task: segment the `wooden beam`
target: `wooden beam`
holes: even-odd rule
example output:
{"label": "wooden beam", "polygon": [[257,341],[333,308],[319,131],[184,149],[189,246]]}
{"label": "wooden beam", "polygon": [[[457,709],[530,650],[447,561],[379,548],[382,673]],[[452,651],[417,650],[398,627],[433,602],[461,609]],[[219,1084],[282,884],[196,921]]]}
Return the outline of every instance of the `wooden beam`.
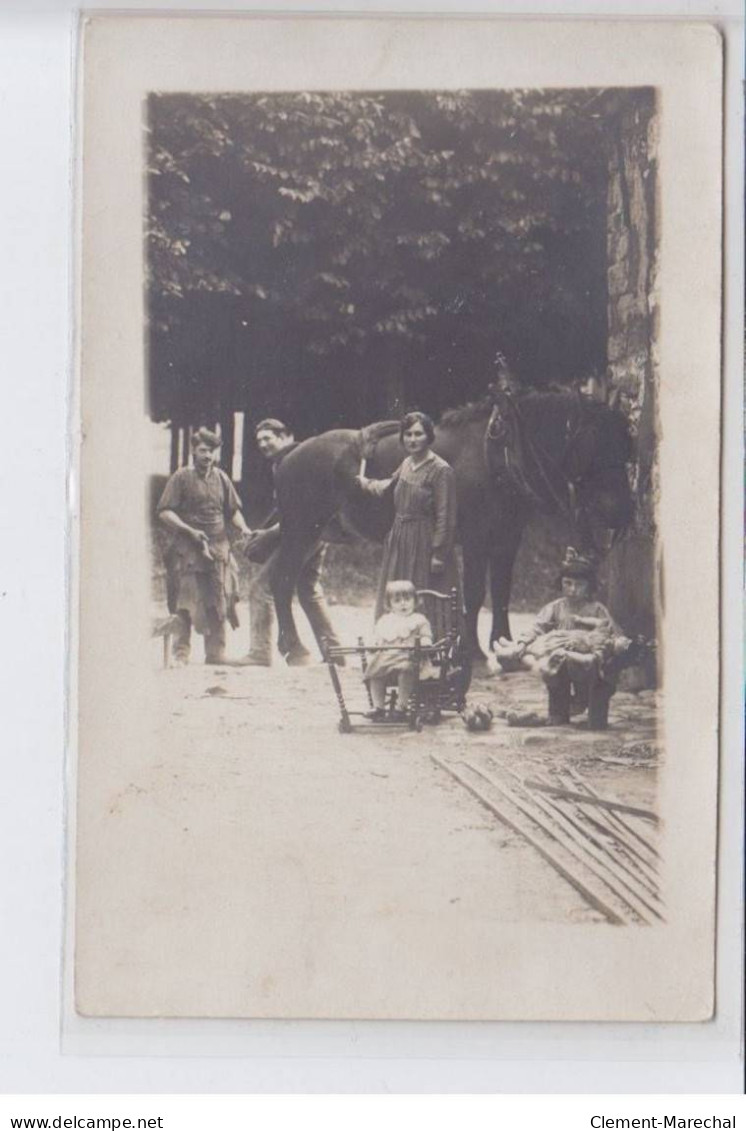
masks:
{"label": "wooden beam", "polygon": [[[610,821],[608,824],[601,819],[601,814],[608,814],[608,811],[596,809],[594,813],[588,811],[589,807],[580,802],[566,804],[574,806],[575,813],[600,834],[605,837],[611,837],[617,844],[641,874],[645,876],[653,891],[658,892],[658,878],[654,863],[641,853],[626,837],[621,828]],[[551,803],[562,806],[561,800],[554,798]]]}
{"label": "wooden beam", "polygon": [[[605,810],[588,811],[593,806],[587,806],[582,802],[563,802],[561,798],[551,797],[548,802],[576,824],[582,834],[591,838],[593,831],[604,839],[597,843],[605,851],[612,851],[608,845],[609,837],[623,854],[618,856],[619,862],[626,870],[630,868],[635,876],[659,899],[658,878],[655,865],[628,840],[622,825],[612,812]],[[537,775],[537,780],[546,786],[553,783],[544,775]],[[519,780],[511,771],[506,771]]]}
{"label": "wooden beam", "polygon": [[524,785],[531,789],[535,789],[568,799],[596,805],[611,810],[616,810],[640,817],[656,824],[660,821],[657,814],[649,810],[627,805],[623,803],[565,789],[560,787],[548,786],[531,779],[524,779]]}
{"label": "wooden beam", "polygon": [[[644,837],[617,813],[609,810],[609,816],[613,823],[619,826],[632,837],[641,845],[651,853],[656,860],[660,859],[660,854],[655,846]],[[568,772],[570,778],[577,787],[593,798],[598,798],[598,794],[571,768]]]}
{"label": "wooden beam", "polygon": [[504,824],[526,840],[588,903],[602,914],[613,925],[625,925],[626,920],[607,903],[570,869],[548,848],[540,842],[522,822],[511,817],[502,809],[489,799],[453,767],[431,753],[433,762],[457,781]]}
{"label": "wooden beam", "polygon": [[[637,901],[647,910],[641,914],[637,903],[630,904],[641,918],[645,918],[648,911],[660,920],[664,918],[660,910],[653,904],[661,902],[657,892],[648,879],[635,864],[633,871],[626,861],[615,855],[603,841],[592,835],[569,813],[562,809],[559,800],[551,798],[546,800],[540,796],[534,796],[534,801],[550,816],[559,821],[571,839],[580,844],[601,866],[606,868],[616,880]],[[625,902],[629,902],[627,896],[620,893]],[[506,771],[518,780],[517,775],[513,775],[511,771]],[[579,816],[577,808],[574,813]]]}
{"label": "wooden beam", "polygon": [[[559,820],[557,815],[543,799],[532,796],[528,802],[498,781],[485,774],[471,763],[465,760],[464,765],[480,776],[548,835],[554,839],[572,856],[620,900],[646,925],[650,924],[648,912],[661,916],[650,907],[639,892],[635,891],[630,885],[588,842],[586,838],[579,838],[578,834]],[[620,891],[619,884],[626,890]],[[521,786],[520,779],[516,779]]]}
{"label": "wooden beam", "polygon": [[221,443],[221,466],[228,476],[232,477],[234,449],[234,420],[233,413],[228,413],[221,417],[220,423]]}
{"label": "wooden beam", "polygon": [[179,468],[179,426],[172,421],[170,425],[170,460],[169,458],[170,473],[172,474]]}

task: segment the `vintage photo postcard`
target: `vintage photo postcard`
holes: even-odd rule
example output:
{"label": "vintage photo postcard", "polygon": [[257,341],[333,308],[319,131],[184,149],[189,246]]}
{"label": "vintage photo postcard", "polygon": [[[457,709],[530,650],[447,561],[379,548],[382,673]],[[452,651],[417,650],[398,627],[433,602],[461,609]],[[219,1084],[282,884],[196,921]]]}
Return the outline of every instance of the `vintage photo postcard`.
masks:
{"label": "vintage photo postcard", "polygon": [[417,18],[175,18],[87,16],[82,24],[78,431],[80,486],[73,658],[74,847],[70,870],[76,1011],[91,1017],[703,1021],[713,1017],[718,754],[722,46],[714,28],[701,24]]}

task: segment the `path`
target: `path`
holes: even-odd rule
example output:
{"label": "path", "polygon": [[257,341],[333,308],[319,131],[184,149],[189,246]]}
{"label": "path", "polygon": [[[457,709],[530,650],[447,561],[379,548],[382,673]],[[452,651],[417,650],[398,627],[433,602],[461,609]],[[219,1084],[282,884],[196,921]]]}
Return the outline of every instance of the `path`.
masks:
{"label": "path", "polygon": [[[118,986],[123,1014],[145,993],[154,1014],[178,1013],[186,977],[194,1009],[216,1015],[241,1015],[245,1007],[234,987],[246,985],[255,1000],[257,985],[271,1017],[277,993],[299,978],[314,981],[319,999],[334,1001],[331,971],[344,978],[333,956],[349,954],[349,939],[368,938],[378,957],[431,922],[435,933],[448,921],[492,930],[502,924],[595,922],[601,917],[529,847],[432,762],[430,755],[492,759],[524,775],[553,766],[574,766],[601,792],[646,805],[655,803],[654,699],[619,694],[612,702],[612,729],[603,737],[573,728],[511,729],[499,717],[488,734],[470,735],[457,717],[417,734],[402,729],[342,735],[337,732],[337,707],[326,668],[321,663],[301,669],[277,665],[270,669],[213,668],[194,662],[187,668],[156,671],[163,704],[156,759],[144,751],[138,764],[121,765],[119,785],[107,802],[107,851],[130,854],[132,890],[101,891],[104,940],[125,975]],[[514,702],[544,710],[542,688],[532,675],[476,680],[470,694],[500,710]],[[354,640],[367,621],[367,610],[334,609],[345,639]],[[233,988],[222,997],[210,972],[221,969],[220,985]],[[146,923],[145,930],[128,930],[129,923]],[[357,687],[357,673],[344,676]],[[244,644],[233,640],[236,655]]]}

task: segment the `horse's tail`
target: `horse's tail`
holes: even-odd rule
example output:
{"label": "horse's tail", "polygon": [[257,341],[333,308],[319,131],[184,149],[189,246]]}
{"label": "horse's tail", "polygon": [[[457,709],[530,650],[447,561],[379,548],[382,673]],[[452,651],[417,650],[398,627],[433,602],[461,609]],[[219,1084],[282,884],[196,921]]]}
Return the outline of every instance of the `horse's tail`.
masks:
{"label": "horse's tail", "polygon": [[358,431],[350,435],[349,442],[335,450],[332,468],[332,480],[335,488],[343,498],[348,496],[355,488],[355,477],[358,475],[365,459],[365,445],[362,432]]}
{"label": "horse's tail", "polygon": [[383,421],[366,425],[355,434],[354,439],[349,446],[338,451],[335,462],[334,471],[335,482],[345,495],[355,488],[355,477],[366,472],[368,463],[373,459],[379,441],[398,432],[400,426],[398,421]]}
{"label": "horse's tail", "polygon": [[364,426],[360,431],[361,458],[368,460],[373,456],[377,445],[380,440],[391,435],[398,433],[400,429],[400,422],[393,420],[377,422]]}

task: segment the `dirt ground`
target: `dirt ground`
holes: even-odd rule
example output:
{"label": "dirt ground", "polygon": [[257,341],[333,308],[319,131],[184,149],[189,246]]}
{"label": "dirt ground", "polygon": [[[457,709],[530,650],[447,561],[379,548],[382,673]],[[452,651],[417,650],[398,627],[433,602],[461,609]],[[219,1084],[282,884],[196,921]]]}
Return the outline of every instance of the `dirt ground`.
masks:
{"label": "dirt ground", "polygon": [[[339,734],[337,705],[326,667],[319,662],[305,668],[288,668],[277,659],[272,669],[204,666],[200,638],[196,638],[190,666],[158,671],[164,706],[157,764],[142,765],[137,781],[130,779],[122,795],[144,795],[154,815],[166,816],[171,835],[161,836],[162,860],[148,872],[154,899],[162,898],[169,871],[184,869],[184,853],[200,867],[187,916],[203,922],[213,900],[250,901],[253,913],[272,914],[289,923],[312,906],[314,920],[332,922],[340,915],[464,915],[512,921],[590,922],[601,917],[525,841],[505,826],[431,759],[431,755],[456,763],[466,757],[475,765],[510,770],[523,777],[558,769],[575,769],[599,794],[655,809],[657,771],[662,754],[656,736],[656,693],[618,693],[612,700],[608,732],[589,733],[580,719],[568,727],[510,728],[500,713],[514,706],[546,714],[543,684],[531,673],[481,675],[474,679],[469,698],[490,705],[496,716],[490,732],[470,734],[457,716],[419,733],[391,729]],[[370,631],[370,611],[364,608],[334,606],[333,615],[341,640],[352,643]],[[349,668],[341,674],[352,706],[366,707],[359,671]],[[251,893],[235,891],[235,859],[250,861]],[[230,656],[239,657],[248,649],[248,632],[244,626],[229,638]],[[160,641],[153,641],[153,666],[160,665]],[[520,613],[512,618],[514,631],[529,619]]]}
{"label": "dirt ground", "polygon": [[[608,932],[602,905],[589,903],[523,836],[515,832],[450,772],[509,778],[573,769],[605,796],[654,808],[658,759],[654,695],[618,694],[612,701],[610,730],[599,737],[576,722],[568,728],[511,729],[497,713],[514,705],[544,711],[543,687],[531,673],[476,678],[469,697],[490,704],[497,714],[491,731],[471,735],[457,716],[422,731],[372,729],[347,735],[338,732],[338,707],[326,666],[251,668],[204,665],[199,638],[188,667],[163,669],[160,640],[153,639],[147,697],[147,740],[128,746],[124,757],[102,756],[88,764],[79,866],[76,999],[81,1012],[126,1017],[470,1017],[523,1016],[523,1004],[506,1013],[504,982],[491,980],[489,1002],[479,968],[511,966],[510,993],[541,1001],[553,984],[553,966],[534,966],[514,938],[531,939],[582,924]],[[337,605],[332,610],[339,635],[352,643],[370,628],[370,609]],[[349,695],[365,707],[360,672],[351,667],[342,673]],[[249,648],[244,626],[230,638],[230,656],[238,658]]]}

